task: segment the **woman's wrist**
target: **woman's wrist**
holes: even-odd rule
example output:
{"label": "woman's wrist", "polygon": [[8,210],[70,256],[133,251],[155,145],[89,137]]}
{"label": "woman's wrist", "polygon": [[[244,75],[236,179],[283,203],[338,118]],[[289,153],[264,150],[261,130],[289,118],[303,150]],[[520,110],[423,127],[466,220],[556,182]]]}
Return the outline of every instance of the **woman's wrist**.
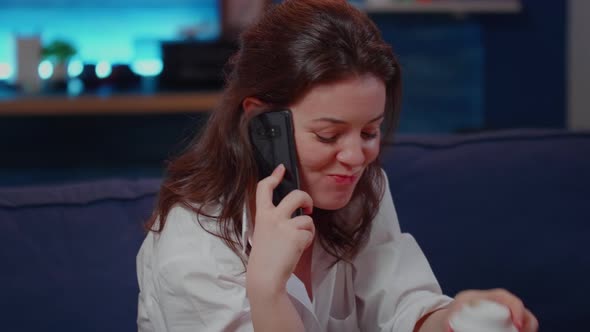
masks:
{"label": "woman's wrist", "polygon": [[263,303],[269,303],[271,304],[280,300],[280,298],[284,296],[288,296],[285,285],[284,287],[273,286],[271,283],[260,281],[247,282],[247,292],[250,302]]}
{"label": "woman's wrist", "polygon": [[448,332],[448,307],[443,307],[443,308],[436,310],[425,315],[418,321],[415,327],[414,332]]}
{"label": "woman's wrist", "polygon": [[280,296],[287,293],[286,290],[286,282],[278,282],[276,278],[267,273],[257,273],[253,268],[247,272],[246,279],[246,288],[249,298],[254,299],[258,299],[266,301],[271,301]]}
{"label": "woman's wrist", "polygon": [[278,331],[301,332],[305,331],[303,323],[290,299],[286,289],[278,291],[271,291],[263,287],[259,288],[253,287],[247,289],[249,302],[250,302],[252,319],[255,331],[270,332]]}

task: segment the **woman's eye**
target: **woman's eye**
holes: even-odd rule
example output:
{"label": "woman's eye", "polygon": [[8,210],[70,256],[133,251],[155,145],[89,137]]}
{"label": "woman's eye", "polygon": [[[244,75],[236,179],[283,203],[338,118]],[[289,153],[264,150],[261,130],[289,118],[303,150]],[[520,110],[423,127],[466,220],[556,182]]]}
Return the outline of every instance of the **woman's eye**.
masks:
{"label": "woman's eye", "polygon": [[337,140],[338,136],[339,135],[329,135],[331,136],[324,135],[320,135],[316,133],[316,137],[320,142],[325,143],[333,143]]}
{"label": "woman's eye", "polygon": [[379,131],[376,131],[372,132],[362,132],[362,134],[361,134],[364,139],[373,139],[378,137]]}

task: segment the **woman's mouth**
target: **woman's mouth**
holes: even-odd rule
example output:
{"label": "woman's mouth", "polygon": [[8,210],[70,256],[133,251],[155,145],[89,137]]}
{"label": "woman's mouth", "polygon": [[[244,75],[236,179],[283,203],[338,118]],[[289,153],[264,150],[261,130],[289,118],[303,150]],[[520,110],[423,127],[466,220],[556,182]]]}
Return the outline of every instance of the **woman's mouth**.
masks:
{"label": "woman's mouth", "polygon": [[355,183],[357,176],[353,175],[333,174],[329,174],[331,175],[328,175],[335,183],[340,184],[346,185],[353,184]]}

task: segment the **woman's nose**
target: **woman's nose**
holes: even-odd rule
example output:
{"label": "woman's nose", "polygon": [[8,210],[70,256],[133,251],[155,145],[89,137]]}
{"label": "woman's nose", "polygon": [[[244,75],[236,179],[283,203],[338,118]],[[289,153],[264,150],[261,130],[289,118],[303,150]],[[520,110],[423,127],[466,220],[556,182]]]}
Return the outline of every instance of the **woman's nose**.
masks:
{"label": "woman's nose", "polygon": [[352,167],[359,166],[363,165],[366,158],[363,149],[362,140],[350,139],[342,145],[340,150],[337,154],[336,158],[339,162],[343,163]]}

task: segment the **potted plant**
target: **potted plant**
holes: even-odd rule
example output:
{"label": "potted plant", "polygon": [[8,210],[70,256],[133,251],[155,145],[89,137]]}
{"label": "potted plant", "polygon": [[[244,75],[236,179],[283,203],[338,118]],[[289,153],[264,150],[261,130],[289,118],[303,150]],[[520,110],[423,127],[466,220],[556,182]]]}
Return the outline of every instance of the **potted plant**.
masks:
{"label": "potted plant", "polygon": [[68,42],[64,40],[55,40],[42,48],[41,55],[42,59],[51,61],[53,65],[53,74],[50,80],[56,87],[63,87],[67,86],[67,68],[69,60],[77,53],[77,50]]}

